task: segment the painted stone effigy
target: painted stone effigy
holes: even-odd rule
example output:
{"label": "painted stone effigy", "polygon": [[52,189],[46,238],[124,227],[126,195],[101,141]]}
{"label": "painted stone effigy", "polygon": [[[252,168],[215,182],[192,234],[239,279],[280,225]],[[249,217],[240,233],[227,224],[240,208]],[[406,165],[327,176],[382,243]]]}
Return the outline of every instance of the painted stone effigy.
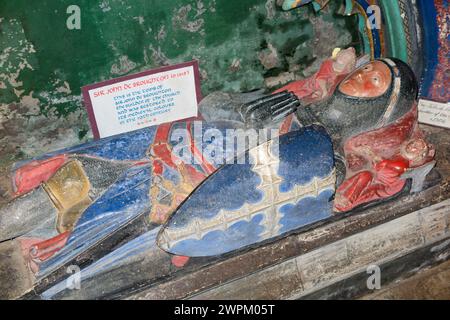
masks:
{"label": "painted stone effigy", "polygon": [[[332,138],[335,157],[344,163],[345,169],[337,173],[338,181],[333,206],[329,200],[334,193],[335,177],[331,176],[333,166],[322,148],[328,144],[324,141],[313,147],[320,139],[311,139],[308,129],[297,137],[298,144],[287,145],[285,150],[281,143],[289,139],[289,135],[280,136],[280,154],[277,159],[271,158],[264,144],[248,152],[258,159],[254,166],[225,165],[203,183],[176,211],[160,234],[158,242],[161,248],[175,254],[191,256],[202,256],[221,254],[275,237],[331,216],[332,206],[335,212],[346,212],[373,202],[386,200],[405,190],[416,192],[421,190],[426,176],[434,167],[434,147],[428,144],[418,126],[417,118],[418,114],[417,106],[418,84],[410,67],[396,59],[374,60],[352,72],[339,84],[331,97],[324,102],[301,106],[298,111],[298,120],[304,128],[318,123],[325,128]],[[299,89],[294,82],[288,88]],[[268,189],[265,176],[270,176]],[[265,166],[260,163],[260,158],[265,159]],[[286,171],[292,174],[287,176],[283,175]],[[306,86],[301,81],[297,86]],[[235,178],[227,181],[226,176]],[[242,189],[234,184],[245,186]]]}
{"label": "painted stone effigy", "polygon": [[[175,215],[160,235],[160,245],[171,253],[174,239],[187,235],[196,228],[187,228],[183,231],[173,230],[183,225],[176,220],[190,220],[203,219],[208,228],[225,227],[216,221],[202,217],[200,211],[208,218],[220,214],[225,219],[225,226],[234,226],[231,222],[248,219],[271,219],[274,224],[263,238],[245,239],[241,242],[229,239],[235,246],[215,245],[216,251],[203,250],[202,255],[220,254],[279,235],[330,216],[335,177],[332,145],[326,142],[323,131],[316,129],[298,129],[292,115],[282,122],[282,134],[276,145],[281,151],[277,157],[271,156],[269,141],[247,152],[257,163],[253,165],[218,165],[202,159],[195,164],[174,161],[171,151],[176,144],[167,145],[171,130],[183,128],[191,134],[193,122],[182,122],[148,129],[79,147],[29,163],[17,169],[14,182],[17,192],[26,195],[16,199],[2,215],[3,237],[14,237],[22,233],[22,245],[29,248],[30,267],[44,275],[70,260],[140,214],[150,211],[150,221],[163,224],[174,211]],[[424,141],[418,128],[414,104],[417,87],[411,69],[398,61],[387,60],[373,62],[360,68],[345,79],[324,106],[319,103],[299,108],[299,122],[303,127],[319,122],[332,136],[335,153],[346,160],[346,179],[338,188],[334,205],[336,211],[348,211],[361,204],[390,197],[403,190],[406,182],[402,175],[427,163],[425,174],[432,168],[433,149]],[[316,194],[318,205],[311,205],[312,217],[294,222],[287,217],[298,209],[301,203],[310,199],[310,194]],[[385,144],[370,136],[377,130],[391,130],[400,139],[389,146],[389,154],[383,154]],[[321,102],[326,94],[317,94],[323,86],[312,86],[302,81],[288,86],[304,87],[304,96],[315,96]],[[30,194],[40,200],[33,202],[39,206],[35,211],[48,217],[31,215],[17,219],[25,211],[23,202],[27,205]],[[199,151],[205,148],[201,130],[200,136],[193,134],[192,157],[201,157]],[[232,188],[225,193],[238,202],[227,207],[226,199],[219,195],[228,184]],[[335,57],[334,63],[343,56],[354,55],[354,51],[348,50]],[[199,255],[186,249],[172,252],[182,255]],[[202,203],[204,198],[221,199],[216,203],[209,201],[209,208]],[[296,172],[299,177],[283,176],[281,170]],[[319,83],[321,73],[327,68],[325,62],[315,77]],[[212,127],[220,131],[219,127],[213,123],[203,125],[203,131]],[[288,178],[298,182],[287,188],[285,184]],[[124,152],[115,152],[116,148],[125,149],[125,144],[132,148]],[[42,222],[39,226],[29,223],[31,219]],[[333,77],[336,83],[327,87],[335,89],[339,77]],[[350,99],[356,108],[348,109]],[[401,137],[397,131],[406,126]],[[20,220],[22,229],[13,224]],[[239,178],[247,175],[248,179],[240,182]],[[246,196],[246,189],[254,193]],[[292,225],[282,223],[283,218]],[[11,229],[19,233],[10,235]],[[108,156],[115,161],[105,161]],[[245,237],[251,233],[240,232]],[[294,137],[288,139],[287,132]],[[317,165],[317,172],[311,168]],[[326,169],[318,169],[325,164]]]}
{"label": "painted stone effigy", "polygon": [[[19,241],[30,267],[39,277],[43,277],[74,258],[80,253],[91,247],[145,212],[150,212],[150,220],[155,223],[164,223],[177,206],[209,175],[213,173],[217,167],[202,160],[198,165],[173,162],[171,150],[174,144],[171,140],[172,131],[183,128],[191,132],[192,122],[182,122],[147,129],[75,147],[49,154],[25,163],[18,163],[14,169],[13,183],[17,198],[2,209],[0,228],[2,241],[19,236]],[[347,50],[338,55],[333,61],[327,61],[318,73],[328,80],[327,87],[332,88],[337,80],[333,65],[343,74],[351,69],[353,64],[346,56],[354,57],[354,50]],[[237,105],[254,100],[261,93],[253,93],[244,95],[237,95],[233,98],[226,96],[221,100]],[[204,111],[212,110],[217,118],[217,105],[210,101],[222,101],[215,95],[203,101],[201,107]],[[197,159],[203,142],[194,136],[195,143],[191,153]],[[282,124],[281,129],[284,134],[297,124],[290,118]],[[315,91],[309,82],[318,82],[312,79],[307,83],[303,82],[305,96]],[[225,118],[232,118],[227,106],[223,106]],[[235,122],[227,124],[227,128],[235,126]],[[349,65],[341,70],[343,64]]]}
{"label": "painted stone effigy", "polygon": [[[405,187],[405,181],[401,176],[409,173],[413,176],[413,192],[421,189],[422,175],[429,173],[434,165],[434,148],[426,142],[417,122],[417,105],[418,85],[413,72],[405,63],[395,59],[385,59],[369,63],[356,71],[342,82],[324,109],[311,108],[311,110],[329,130],[335,140],[336,152],[346,160],[346,180],[339,186],[334,206],[337,211],[349,211],[361,204],[395,195]],[[353,109],[348,111],[348,105],[354,105]]]}
{"label": "painted stone effigy", "polygon": [[[14,166],[13,182],[17,199],[0,209],[0,240],[18,239],[26,261],[38,280],[42,280],[75,261],[78,265],[89,265],[93,260],[101,263],[133,247],[139,239],[145,239],[170,253],[185,256],[201,256],[218,255],[273,239],[338,214],[380,201],[388,200],[402,192],[420,192],[425,177],[434,166],[434,150],[418,128],[416,103],[418,84],[410,67],[396,59],[377,60],[354,70],[356,63],[355,51],[347,48],[323,63],[319,71],[311,78],[289,84],[268,97],[261,92],[242,94],[214,93],[204,99],[200,106],[204,121],[183,121],[150,128],[55,152]],[[233,158],[254,159],[252,164],[224,164],[204,157],[201,151],[215,143],[212,139],[203,139],[206,130],[213,129],[223,134],[228,129],[279,128],[279,134]],[[182,161],[173,154],[180,141],[173,133],[179,129],[184,130],[189,147],[184,149],[184,156],[197,161]],[[376,40],[372,45],[371,53],[376,52]],[[201,129],[196,131],[196,122],[201,122]]]}
{"label": "painted stone effigy", "polygon": [[[215,250],[204,250],[201,255],[219,254],[286,233],[331,215],[335,176],[333,154],[346,160],[345,181],[339,185],[334,206],[336,211],[348,211],[361,204],[389,197],[403,190],[406,181],[401,177],[407,170],[431,161],[434,151],[422,138],[417,128],[415,101],[417,85],[411,70],[404,64],[390,60],[373,62],[360,68],[342,81],[347,69],[339,65],[354,66],[354,50],[343,51],[324,65],[313,78],[316,85],[302,81],[287,86],[294,92],[303,92],[297,98],[315,97],[299,109],[299,122],[291,115],[281,122],[281,136],[276,144],[281,153],[275,158],[269,150],[275,143],[265,142],[246,153],[257,161],[254,165],[219,165],[203,159],[200,151],[210,142],[202,139],[203,131],[212,128],[224,131],[218,124],[206,123],[197,135],[193,129],[193,122],[181,122],[147,129],[50,154],[18,167],[15,172],[14,183],[18,198],[2,210],[2,239],[12,238],[21,235],[21,242],[31,267],[38,275],[45,276],[76,257],[140,215],[148,212],[153,223],[163,223],[175,212],[173,218],[160,234],[159,244],[172,253],[173,238],[182,233],[184,237],[190,234],[173,229],[198,218],[212,228],[221,227],[217,220],[205,219],[220,214],[226,226],[233,227],[233,221],[249,219],[271,219],[272,225],[263,237],[237,241],[232,237],[228,239],[235,247],[210,241]],[[174,160],[171,150],[177,145],[171,138],[173,130],[183,128],[190,134],[192,148],[188,149],[192,158],[197,158],[197,164]],[[380,152],[375,139],[368,137],[377,130],[395,130],[406,126],[405,134],[389,147],[390,155]],[[312,193],[316,196],[314,210],[297,221],[291,217]],[[236,203],[206,206],[201,199],[224,199],[219,195],[228,184],[228,193]],[[265,106],[266,97],[259,97],[256,104],[252,102],[259,93],[240,98],[239,105],[255,105],[257,109]],[[285,107],[292,98],[291,94],[277,93],[274,106]],[[314,124],[322,125],[332,138],[333,146],[322,130],[307,128]],[[188,250],[177,250],[173,253],[184,255],[199,255],[190,245]],[[226,124],[226,129],[246,124],[236,121]],[[332,82],[320,85],[327,71]],[[343,181],[343,172],[339,170],[338,180]],[[252,233],[239,232],[244,239]],[[326,99],[336,86],[341,82],[330,98]],[[33,206],[29,206],[30,196],[34,198]],[[241,176],[249,177],[240,183]],[[336,77],[336,70],[344,73]],[[289,178],[297,182],[289,184]],[[411,149],[419,151],[407,153]]]}

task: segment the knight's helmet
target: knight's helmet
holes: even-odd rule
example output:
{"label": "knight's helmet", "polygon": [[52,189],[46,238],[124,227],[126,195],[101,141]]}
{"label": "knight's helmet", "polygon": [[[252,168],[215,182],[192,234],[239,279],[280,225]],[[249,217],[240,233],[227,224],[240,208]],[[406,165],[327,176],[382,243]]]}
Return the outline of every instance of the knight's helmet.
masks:
{"label": "knight's helmet", "polygon": [[[310,110],[320,123],[324,125],[332,136],[335,143],[336,148],[341,147],[343,142],[348,138],[355,135],[380,128],[391,124],[406,114],[414,105],[418,95],[418,84],[414,73],[408,65],[400,60],[393,58],[387,58],[378,60],[382,62],[388,66],[391,74],[391,80],[390,85],[382,95],[375,97],[358,97],[345,94],[341,91],[339,85],[331,98],[324,104],[311,106]],[[302,114],[299,115],[301,121]]]}

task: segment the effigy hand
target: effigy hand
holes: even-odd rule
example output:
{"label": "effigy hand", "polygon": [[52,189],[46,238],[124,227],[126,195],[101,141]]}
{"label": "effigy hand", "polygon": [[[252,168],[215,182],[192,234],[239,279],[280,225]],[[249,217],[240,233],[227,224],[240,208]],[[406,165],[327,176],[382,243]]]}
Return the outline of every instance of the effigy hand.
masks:
{"label": "effigy hand", "polygon": [[292,92],[284,91],[279,93],[263,97],[240,106],[238,111],[246,125],[252,127],[264,127],[265,124],[274,123],[282,119],[295,112],[300,105],[298,98]]}
{"label": "effigy hand", "polygon": [[332,95],[337,85],[355,68],[356,62],[356,52],[354,48],[343,49],[343,50],[336,48],[333,53],[333,56],[326,60],[322,63],[319,70],[312,76],[308,78],[292,82],[274,92],[275,93],[286,91],[294,93],[300,100],[302,105],[307,105],[325,100]]}

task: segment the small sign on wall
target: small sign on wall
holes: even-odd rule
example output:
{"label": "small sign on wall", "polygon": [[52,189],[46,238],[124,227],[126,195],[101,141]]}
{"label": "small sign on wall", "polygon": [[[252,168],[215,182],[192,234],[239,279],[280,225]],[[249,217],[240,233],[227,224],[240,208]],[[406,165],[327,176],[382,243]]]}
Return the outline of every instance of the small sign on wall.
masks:
{"label": "small sign on wall", "polygon": [[164,67],[114,79],[82,87],[83,96],[88,112],[93,134],[96,139],[107,137],[155,125],[198,116],[198,103],[201,99],[198,65],[197,60],[185,63]]}
{"label": "small sign on wall", "polygon": [[450,103],[442,103],[429,100],[421,99],[419,101],[419,122],[426,124],[447,128],[450,128]]}

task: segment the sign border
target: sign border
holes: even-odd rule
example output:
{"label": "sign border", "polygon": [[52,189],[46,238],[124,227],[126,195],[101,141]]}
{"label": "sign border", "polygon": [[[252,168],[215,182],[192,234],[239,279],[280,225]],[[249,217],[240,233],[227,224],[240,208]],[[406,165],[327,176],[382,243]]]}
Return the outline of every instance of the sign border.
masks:
{"label": "sign border", "polygon": [[[199,64],[198,60],[194,60],[182,63],[174,65],[166,66],[161,67],[141,72],[120,77],[111,79],[93,84],[88,85],[81,87],[84,102],[88,115],[89,120],[95,141],[96,140],[100,139],[99,131],[93,108],[92,102],[88,91],[110,85],[121,82],[130,80],[141,77],[188,67],[192,66],[194,70],[194,77],[197,102],[198,104],[202,99],[200,84]],[[198,111],[197,116],[198,118]]]}

